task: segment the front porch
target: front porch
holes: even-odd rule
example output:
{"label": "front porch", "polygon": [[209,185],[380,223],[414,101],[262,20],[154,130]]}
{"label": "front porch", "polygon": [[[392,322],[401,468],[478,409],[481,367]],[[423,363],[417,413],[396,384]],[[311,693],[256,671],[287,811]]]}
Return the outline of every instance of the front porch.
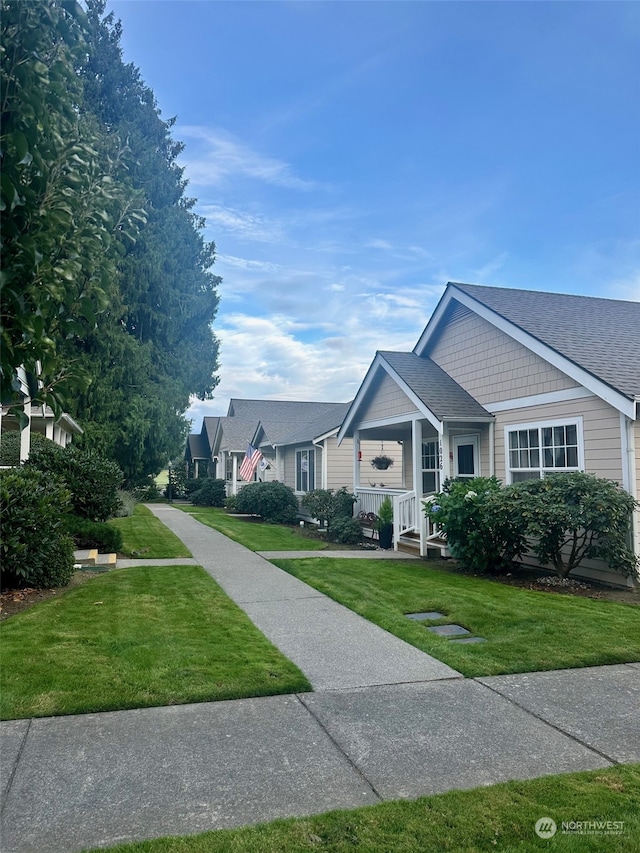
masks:
{"label": "front porch", "polygon": [[[477,421],[469,422],[445,420],[437,425],[422,417],[415,416],[398,422],[364,426],[354,431],[354,491],[357,497],[353,514],[378,513],[383,500],[390,498],[393,505],[394,549],[410,551],[424,557],[431,555],[449,556],[446,539],[438,528],[425,516],[423,503],[432,499],[447,478],[468,477],[493,474],[493,423]],[[380,441],[381,447],[394,448],[391,452],[399,455],[402,468],[402,487],[394,489],[370,484],[369,460],[363,460],[359,444],[364,441]]]}

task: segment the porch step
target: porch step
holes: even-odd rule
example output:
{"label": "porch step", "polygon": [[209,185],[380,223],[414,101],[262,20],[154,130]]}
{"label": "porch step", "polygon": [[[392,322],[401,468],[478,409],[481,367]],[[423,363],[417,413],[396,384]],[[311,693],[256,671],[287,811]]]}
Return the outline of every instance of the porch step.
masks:
{"label": "porch step", "polygon": [[[427,556],[431,551],[431,556],[437,556],[445,558],[451,556],[446,539],[438,537],[427,540]],[[408,553],[414,554],[419,553],[420,546],[419,537],[415,534],[403,534],[398,541],[398,550]]]}
{"label": "porch step", "polygon": [[117,563],[117,555],[114,553],[99,553],[97,549],[87,549],[83,550],[78,550],[74,552],[74,564],[88,568],[100,567],[104,570],[111,568],[115,568]]}
{"label": "porch step", "polygon": [[86,549],[84,550],[78,550],[74,552],[74,560],[76,564],[85,565],[95,565],[98,558],[98,549]]}

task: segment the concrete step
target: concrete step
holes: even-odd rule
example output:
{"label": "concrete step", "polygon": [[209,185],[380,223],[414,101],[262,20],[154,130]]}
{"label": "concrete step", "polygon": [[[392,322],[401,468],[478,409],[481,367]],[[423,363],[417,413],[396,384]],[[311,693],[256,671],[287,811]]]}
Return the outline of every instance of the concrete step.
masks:
{"label": "concrete step", "polygon": [[74,553],[74,560],[76,564],[85,565],[95,565],[98,558],[98,549],[86,549],[84,550],[76,550]]}
{"label": "concrete step", "polygon": [[117,560],[117,555],[114,553],[107,553],[103,554],[99,554],[96,561],[96,565],[103,566],[108,566],[115,567]]}

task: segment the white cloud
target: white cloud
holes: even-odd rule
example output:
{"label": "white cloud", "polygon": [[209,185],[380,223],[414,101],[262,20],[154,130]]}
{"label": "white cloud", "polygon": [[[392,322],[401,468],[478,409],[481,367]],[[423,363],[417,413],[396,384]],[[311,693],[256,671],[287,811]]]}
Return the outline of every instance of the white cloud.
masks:
{"label": "white cloud", "polygon": [[291,165],[282,160],[259,153],[250,146],[223,129],[188,125],[177,127],[177,135],[192,142],[185,150],[181,158],[190,182],[200,187],[218,185],[234,177],[243,177],[260,181],[266,184],[297,190],[308,191],[317,187],[315,182],[303,179],[296,175]]}

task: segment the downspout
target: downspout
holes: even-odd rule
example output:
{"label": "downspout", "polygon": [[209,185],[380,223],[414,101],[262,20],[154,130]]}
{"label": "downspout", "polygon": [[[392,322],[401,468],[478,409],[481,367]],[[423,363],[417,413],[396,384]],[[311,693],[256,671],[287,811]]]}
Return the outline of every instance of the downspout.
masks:
{"label": "downspout", "polygon": [[491,421],[489,424],[489,476],[495,476],[495,421]]}
{"label": "downspout", "polygon": [[[638,449],[635,442],[635,424],[639,421],[626,418],[621,412],[621,432],[623,456],[623,488],[630,493],[634,500],[638,501],[638,485],[636,475],[636,456]],[[636,508],[632,513],[632,547],[636,556],[640,558],[640,511]],[[639,403],[636,403],[636,417],[638,413]],[[636,582],[640,579],[637,575]]]}
{"label": "downspout", "polygon": [[326,490],[328,487],[328,464],[326,448],[323,440],[322,443],[312,439],[313,445],[317,447],[321,455],[321,488]]}

